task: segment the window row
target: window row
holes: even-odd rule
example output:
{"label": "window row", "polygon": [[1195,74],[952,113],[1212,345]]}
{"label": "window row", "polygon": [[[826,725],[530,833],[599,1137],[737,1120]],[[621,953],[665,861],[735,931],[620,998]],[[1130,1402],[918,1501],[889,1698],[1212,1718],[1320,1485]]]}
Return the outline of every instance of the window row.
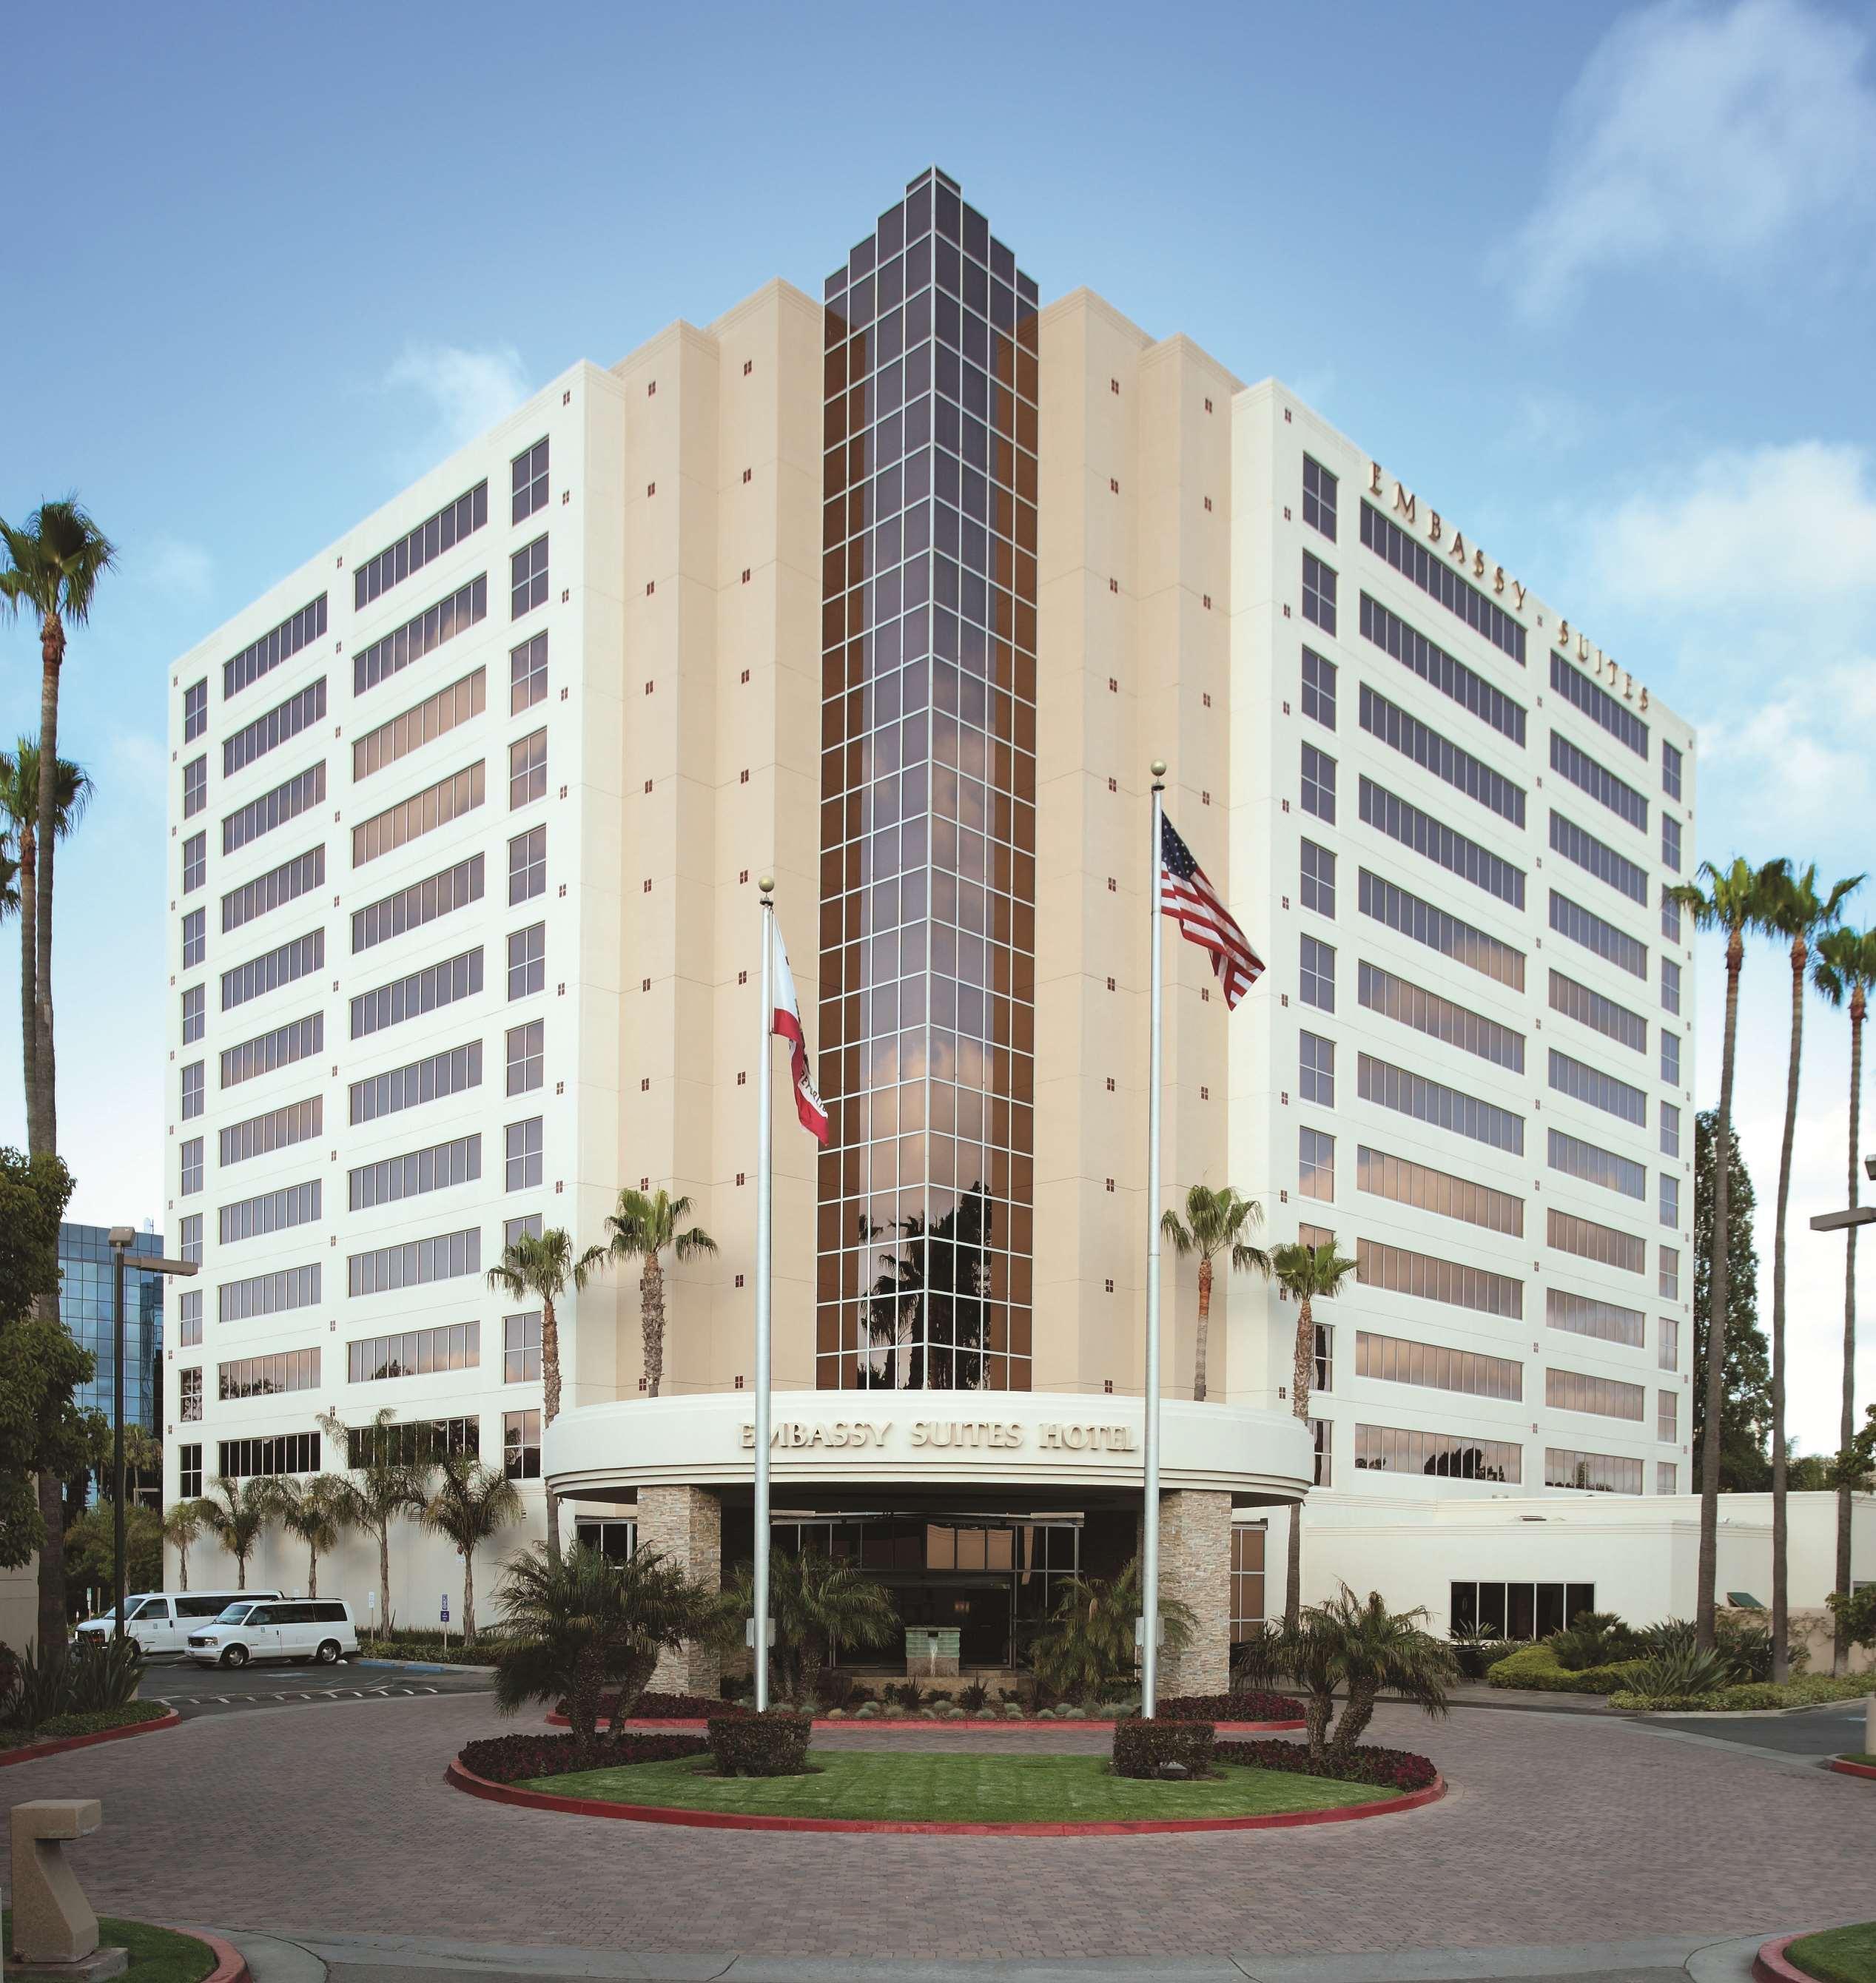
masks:
{"label": "window row", "polygon": [[1647,1169],[1642,1164],[1551,1128],[1548,1132],[1548,1167],[1639,1201],[1646,1198]]}
{"label": "window row", "polygon": [[478,1039],[349,1084],[349,1120],[355,1126],[480,1085],[482,1078],[482,1044]]}
{"label": "window row", "polygon": [[1362,729],[1519,829],[1525,825],[1527,794],[1523,788],[1365,684],[1360,686],[1359,721]]}
{"label": "window row", "polygon": [[1410,537],[1372,503],[1363,500],[1359,531],[1362,543],[1522,667],[1526,662],[1526,630],[1516,619],[1461,576],[1451,563],[1429,547]]}
{"label": "window row", "polygon": [[480,853],[355,911],[351,918],[351,949],[354,955],[421,927],[483,897],[485,856]]}
{"label": "window row", "polygon": [[1550,767],[1630,825],[1645,833],[1647,828],[1648,801],[1645,797],[1580,749],[1557,731],[1553,730],[1550,739]]}
{"label": "window row", "polygon": [[1648,975],[1647,946],[1554,889],[1550,891],[1550,923],[1551,928],[1622,970],[1646,981]]}
{"label": "window row", "polygon": [[1649,899],[1646,870],[1553,809],[1550,817],[1550,843],[1553,851],[1644,907]]}
{"label": "window row", "polygon": [[1549,1085],[1551,1088],[1638,1126],[1646,1127],[1647,1099],[1644,1091],[1552,1048],[1549,1054]]}
{"label": "window row", "polygon": [[1583,1217],[1550,1208],[1547,1216],[1547,1242],[1551,1248],[1628,1272],[1643,1274],[1646,1270],[1646,1242],[1640,1238]]}
{"label": "window row", "polygon": [[325,848],[323,844],[283,864],[221,897],[221,934],[226,935],[324,884],[326,876]]}
{"label": "window row", "polygon": [[1519,1484],[1522,1474],[1522,1447],[1515,1443],[1398,1428],[1358,1424],[1355,1426],[1356,1469],[1393,1471],[1438,1477],[1481,1480],[1508,1484]]}
{"label": "window row", "polygon": [[222,1051],[220,1056],[220,1086],[224,1090],[323,1052],[323,1012],[318,1012]]}
{"label": "window row", "polygon": [[1646,761],[1650,755],[1649,728],[1624,702],[1609,694],[1563,654],[1553,649],[1550,657],[1551,688]]}
{"label": "window row", "polygon": [[219,1208],[219,1242],[226,1246],[319,1220],[323,1216],[323,1183],[316,1179],[269,1191]]}
{"label": "window row", "polygon": [[229,854],[323,802],[326,794],[326,764],[322,760],[225,817],[222,823],[222,845],[224,855]]}
{"label": "window row", "polygon": [[327,712],[326,679],[323,676],[224,740],[222,776],[229,777],[323,720]]}
{"label": "window row", "polygon": [[352,774],[354,783],[360,782],[482,714],[486,703],[487,669],[479,667],[353,741]]}
{"label": "window row", "polygon": [[348,1258],[348,1294],[354,1297],[370,1296],[479,1272],[480,1257],[480,1230],[472,1228],[355,1254]]}
{"label": "window row", "polygon": [[1359,963],[1359,1000],[1363,1006],[1499,1066],[1522,1074],[1525,1063],[1525,1039],[1522,1034],[1392,974],[1364,960]]}
{"label": "window row", "polygon": [[356,1212],[478,1179],[481,1175],[481,1138],[475,1133],[352,1169],[348,1172],[348,1209]]}
{"label": "window row", "polygon": [[1363,1146],[1357,1146],[1357,1188],[1361,1191],[1490,1230],[1521,1237],[1524,1224],[1524,1203],[1517,1196],[1426,1165]]}
{"label": "window row", "polygon": [[480,1322],[466,1322],[352,1341],[347,1346],[349,1383],[376,1382],[480,1367]]}
{"label": "window row", "polygon": [[356,869],[459,818],[485,803],[486,762],[479,761],[354,827],[352,831],[352,866]]}
{"label": "window row", "polygon": [[316,1348],[275,1353],[228,1361],[218,1366],[218,1396],[222,1401],[318,1388],[320,1382],[321,1350]]}
{"label": "window row", "polygon": [[395,1026],[476,995],[483,988],[483,949],[481,945],[353,997],[349,1002],[349,1036],[355,1040]]}
{"label": "window row", "polygon": [[353,694],[360,696],[483,620],[487,611],[487,574],[480,575],[353,657]]}
{"label": "window row", "polygon": [[1522,1116],[1363,1052],[1358,1058],[1358,1092],[1362,1098],[1450,1132],[1517,1155],[1523,1154],[1524,1125]]}
{"label": "window row", "polygon": [[1361,911],[1395,931],[1517,992],[1523,989],[1526,959],[1524,953],[1364,868],[1359,873],[1359,905]]}
{"label": "window row", "polygon": [[431,516],[393,544],[356,567],[354,573],[354,610],[359,610],[487,524],[488,515],[488,487],[486,479]]}
{"label": "window row", "polygon": [[1647,1022],[1644,1018],[1553,968],[1549,978],[1550,1007],[1634,1052],[1646,1054],[1647,1042]]}
{"label": "window row", "polygon": [[[327,630],[328,596],[323,593],[223,664],[223,694],[225,701],[325,634]],[[206,727],[206,691],[201,705],[201,724]],[[186,706],[186,719],[196,714]]]}
{"label": "window row", "polygon": [[218,1289],[218,1318],[222,1323],[239,1321],[317,1305],[321,1299],[322,1265],[316,1262],[307,1265],[266,1273],[221,1284]]}
{"label": "window row", "polygon": [[1527,875],[1523,870],[1364,776],[1359,781],[1359,814],[1362,820],[1424,858],[1514,908],[1523,908]]}
{"label": "window row", "polygon": [[222,1129],[219,1133],[219,1164],[223,1168],[319,1136],[322,1133],[323,1098],[316,1095],[307,1100],[286,1105]]}
{"label": "window row", "polygon": [[1445,696],[1522,748],[1526,742],[1527,713],[1525,708],[1363,592],[1360,596],[1360,630],[1363,635]]}
{"label": "window row", "polygon": [[1516,1360],[1358,1331],[1356,1337],[1357,1376],[1519,1402],[1523,1398],[1522,1366]]}
{"label": "window row", "polygon": [[1522,1318],[1523,1283],[1517,1279],[1361,1238],[1356,1242],[1357,1279],[1361,1285],[1454,1306],[1516,1319]]}
{"label": "window row", "polygon": [[1633,1347],[1642,1347],[1645,1335],[1645,1315],[1642,1310],[1551,1287],[1547,1289],[1547,1322],[1549,1327]]}
{"label": "window row", "polygon": [[225,1012],[323,968],[325,957],[324,932],[322,927],[220,974],[220,1008]]}

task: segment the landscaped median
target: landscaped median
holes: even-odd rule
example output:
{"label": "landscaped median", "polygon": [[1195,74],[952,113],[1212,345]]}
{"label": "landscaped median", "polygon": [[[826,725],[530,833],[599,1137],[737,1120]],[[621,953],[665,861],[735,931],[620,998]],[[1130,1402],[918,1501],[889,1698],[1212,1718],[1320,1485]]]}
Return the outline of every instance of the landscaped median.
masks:
{"label": "landscaped median", "polygon": [[1313,1760],[1302,1744],[1216,1742],[1209,1723],[1121,1723],[1116,1731],[1115,1763],[1098,1755],[823,1751],[808,1761],[808,1718],[781,1714],[718,1717],[707,1740],[689,1734],[628,1734],[600,1741],[582,1758],[574,1737],[513,1736],[470,1744],[447,1773],[455,1786],[477,1796],[542,1810],[700,1827],[810,1831],[1100,1836],[1145,1832],[1276,1828],[1388,1814],[1434,1801],[1445,1786],[1427,1758],[1363,1747]]}
{"label": "landscaped median", "polygon": [[1729,1713],[1787,1710],[1861,1698],[1876,1691],[1876,1676],[1866,1674],[1848,1676],[1801,1676],[1784,1683],[1751,1682],[1721,1687],[1698,1694],[1654,1694],[1619,1689],[1610,1694],[1609,1706],[1620,1711],[1656,1714]]}
{"label": "landscaped median", "polygon": [[1830,1767],[1834,1771],[1868,1779],[1876,1780],[1876,1754],[1854,1752],[1838,1756],[1831,1760]]}
{"label": "landscaped median", "polygon": [[[1035,1710],[1014,1701],[968,1710],[941,1701],[911,1710],[900,1704],[868,1702],[854,1709],[816,1714],[816,1728],[947,1728],[990,1733],[1074,1726],[1105,1731],[1125,1721],[1138,1710],[1068,1704]],[[1303,1702],[1292,1697],[1261,1690],[1236,1694],[1167,1698],[1159,1706],[1162,1717],[1208,1719],[1219,1730],[1236,1734],[1256,1734],[1298,1731],[1305,1726]],[[647,1691],[637,1696],[624,1725],[629,1730],[686,1729],[701,1731],[713,1717],[751,1714],[746,1705],[697,1696]],[[610,1727],[617,1694],[604,1694],[599,1703],[600,1725]],[[550,1727],[566,1727],[569,1723],[564,1700],[546,1717]]]}
{"label": "landscaped median", "polygon": [[1755,1958],[1751,1974],[1762,1983],[1876,1983],[1876,1921],[1850,1925],[1774,1941],[1764,1945]]}
{"label": "landscaped median", "polygon": [[[130,1958],[128,1968],[119,1972],[119,1983],[247,1983],[250,1974],[247,1964],[236,1949],[224,1941],[135,1921],[100,1917],[99,1947],[125,1948]],[[11,1910],[8,1910],[4,1923],[4,1945],[9,1957],[12,1949]]]}
{"label": "landscaped median", "polygon": [[0,1730],[0,1767],[126,1737],[155,1732],[178,1726],[181,1718],[177,1710],[159,1702],[133,1701],[122,1707],[87,1713],[66,1714],[47,1719],[30,1731],[15,1728]]}

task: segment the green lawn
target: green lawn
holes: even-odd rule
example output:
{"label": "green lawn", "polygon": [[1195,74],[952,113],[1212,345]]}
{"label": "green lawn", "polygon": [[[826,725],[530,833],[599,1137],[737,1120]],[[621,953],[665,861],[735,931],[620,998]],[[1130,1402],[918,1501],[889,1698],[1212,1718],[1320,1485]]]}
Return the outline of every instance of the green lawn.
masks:
{"label": "green lawn", "polygon": [[1801,1938],[1787,1949],[1787,1958],[1794,1965],[1824,1983],[1876,1983],[1876,1922],[1844,1927]]}
{"label": "green lawn", "polygon": [[[202,1943],[149,1924],[100,1918],[100,1947],[122,1947],[129,1950],[131,1959],[128,1968],[121,1973],[122,1983],[200,1983],[215,1966],[215,1955]],[[11,1909],[4,1916],[5,1945],[9,1953],[12,1947]]]}
{"label": "green lawn", "polygon": [[898,1754],[823,1751],[814,1774],[780,1778],[723,1778],[709,1775],[707,1757],[644,1764],[528,1780],[521,1787],[591,1799],[756,1814],[873,1820],[994,1823],[1095,1821],[1165,1817],[1210,1817],[1282,1813],[1376,1801],[1389,1794],[1373,1787],[1315,1778],[1295,1773],[1226,1765],[1217,1779],[1181,1784],[1113,1777],[1098,1756]]}
{"label": "green lawn", "polygon": [[1839,1756],[1839,1760],[1868,1767],[1876,1767],[1876,1754],[1864,1752],[1852,1752]]}

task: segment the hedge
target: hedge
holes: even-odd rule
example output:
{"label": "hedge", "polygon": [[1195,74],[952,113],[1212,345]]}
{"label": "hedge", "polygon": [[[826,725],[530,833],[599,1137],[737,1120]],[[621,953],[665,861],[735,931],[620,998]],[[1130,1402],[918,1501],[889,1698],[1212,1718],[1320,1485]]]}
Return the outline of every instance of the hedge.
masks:
{"label": "hedge", "polygon": [[1179,1767],[1189,1776],[1199,1778],[1211,1774],[1215,1743],[1214,1724],[1209,1720],[1162,1718],[1149,1720],[1135,1718],[1115,1724],[1111,1761],[1114,1774],[1129,1778],[1155,1778],[1170,1767]]}
{"label": "hedge", "polygon": [[813,1719],[808,1714],[778,1709],[760,1714],[738,1713],[712,1716],[708,1723],[708,1744],[718,1774],[727,1776],[771,1777],[805,1773]]}
{"label": "hedge", "polygon": [[709,1745],[695,1734],[631,1734],[617,1738],[606,1738],[584,1755],[572,1734],[510,1734],[465,1744],[457,1758],[463,1768],[490,1781],[505,1784],[525,1779],[563,1774],[591,1767],[596,1759],[609,1767],[678,1760],[707,1753]]}
{"label": "hedge", "polygon": [[[679,1693],[663,1693],[647,1690],[637,1694],[627,1718],[635,1720],[707,1720],[714,1717],[742,1715],[751,1711],[741,1704],[725,1701],[721,1698]],[[618,1702],[617,1689],[601,1693],[598,1711],[601,1718],[610,1719]],[[563,1716],[568,1710],[566,1700],[558,1702],[557,1711]]]}
{"label": "hedge", "polygon": [[1306,1744],[1274,1738],[1219,1741],[1213,1751],[1216,1761],[1286,1771],[1321,1777],[1369,1784],[1392,1791],[1406,1792],[1430,1787],[1439,1774],[1430,1758],[1413,1753],[1359,1744],[1340,1756],[1331,1753],[1313,1760]]}
{"label": "hedge", "polygon": [[18,1747],[54,1739],[65,1739],[99,1733],[161,1719],[172,1712],[167,1703],[138,1700],[117,1709],[65,1714],[50,1717],[30,1731],[12,1727],[0,1731],[0,1749]]}
{"label": "hedge", "polygon": [[1611,1694],[1610,1707],[1627,1711],[1655,1713],[1734,1712],[1791,1708],[1854,1699],[1876,1692],[1876,1674],[1856,1676],[1805,1676],[1783,1684],[1747,1683],[1725,1687],[1700,1695],[1647,1696],[1624,1690]]}
{"label": "hedge", "polygon": [[1272,1721],[1302,1720],[1305,1716],[1305,1704],[1299,1699],[1272,1692],[1249,1690],[1238,1693],[1175,1697],[1160,1700],[1157,1704],[1160,1717],[1175,1720],[1222,1721]]}
{"label": "hedge", "polygon": [[1596,1694],[1611,1694],[1624,1687],[1630,1677],[1644,1661],[1635,1659],[1573,1672],[1562,1667],[1550,1644],[1541,1643],[1523,1648],[1496,1662],[1486,1674],[1486,1683],[1493,1687]]}

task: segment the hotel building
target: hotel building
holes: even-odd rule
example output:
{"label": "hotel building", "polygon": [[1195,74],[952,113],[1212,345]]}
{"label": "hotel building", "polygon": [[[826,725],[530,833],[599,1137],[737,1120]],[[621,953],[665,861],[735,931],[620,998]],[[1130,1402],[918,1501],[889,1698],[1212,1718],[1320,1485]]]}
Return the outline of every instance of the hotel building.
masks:
{"label": "hotel building", "polygon": [[[703,329],[681,320],[607,370],[584,363],[301,567],[172,667],[169,1196],[202,1292],[182,1297],[165,1367],[169,1495],[214,1478],[345,1466],[318,1417],[435,1424],[521,1481],[530,1513],[478,1574],[541,1528],[550,1478],[569,1533],[673,1550],[703,1570],[749,1555],[761,875],[771,874],[834,1134],[824,1154],[777,1110],[774,1256],[777,1526],[889,1580],[912,1630],[958,1629],[966,1664],[1008,1664],[1063,1570],[1114,1568],[1135,1547],[1143,1346],[1150,759],[1168,760],[1166,808],[1269,967],[1230,1016],[1202,952],[1165,933],[1165,1202],[1229,1182],[1262,1206],[1264,1244],[1333,1234],[1359,1274],[1319,1315],[1308,1420],[1290,1397],[1295,1309],[1256,1275],[1219,1272],[1199,1403],[1196,1263],[1165,1263],[1165,1575],[1202,1626],[1166,1685],[1218,1684],[1232,1632],[1280,1605],[1282,1525],[1307,1490],[1306,1595],[1357,1574],[1448,1618],[1547,1625],[1589,1599],[1643,1616],[1692,1609],[1688,1534],[1694,1045],[1690,933],[1663,893],[1691,866],[1695,735],[1647,685],[1473,538],[1463,502],[1366,454],[1273,380],[1248,385],[1183,336],[1156,339],[1085,289],[1050,302],[945,175],[925,172],[813,296],[775,281]],[[623,1185],[685,1194],[718,1250],[672,1267],[658,1395],[650,1395],[635,1269],[608,1269],[560,1306],[562,1415],[543,1427],[540,1317],[487,1286],[507,1239],[543,1225],[597,1243]],[[460,1574],[446,1547],[410,1530],[395,1546],[396,1610],[424,1623]],[[368,1552],[348,1544],[339,1570],[364,1617]],[[274,1540],[264,1573],[293,1587],[297,1550]],[[714,1654],[671,1665],[709,1686]]]}

